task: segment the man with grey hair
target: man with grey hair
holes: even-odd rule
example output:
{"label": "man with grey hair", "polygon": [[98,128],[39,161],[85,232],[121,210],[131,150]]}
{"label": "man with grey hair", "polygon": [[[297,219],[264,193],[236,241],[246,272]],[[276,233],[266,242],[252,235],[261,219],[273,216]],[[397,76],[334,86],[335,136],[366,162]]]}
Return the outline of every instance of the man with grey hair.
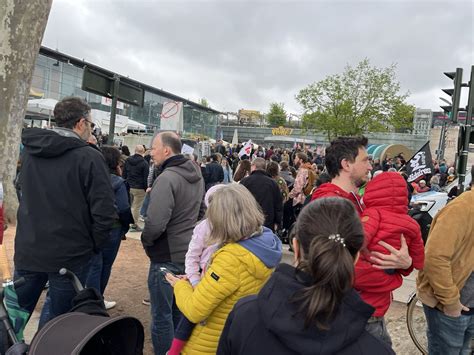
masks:
{"label": "man with grey hair", "polygon": [[275,231],[278,225],[281,225],[283,212],[283,202],[280,190],[277,184],[266,172],[266,161],[262,158],[255,158],[251,164],[251,175],[243,179],[239,182],[250,191],[261,207],[265,216],[265,226]]}
{"label": "man with grey hair", "polygon": [[148,278],[148,282],[152,320],[151,325],[151,334],[155,354],[164,355],[170,348],[174,334],[174,330],[178,323],[180,314],[174,301],[173,289],[163,276],[163,269],[180,276],[185,273],[184,267],[185,257],[192,235],[195,224],[203,214],[203,207],[204,184],[199,166],[181,154],[181,139],[173,132],[162,132],[155,137],[153,141],[151,155],[155,164],[159,165],[160,173],[153,184],[150,194],[150,200],[141,240],[147,254],[151,261]]}
{"label": "man with grey hair", "polygon": [[22,191],[18,213],[18,221],[15,240],[15,279],[24,277],[27,282],[16,290],[20,306],[33,312],[45,285],[49,281],[48,297],[40,319],[40,327],[49,320],[70,310],[71,302],[76,293],[72,284],[67,277],[59,275],[59,270],[64,267],[74,272],[81,282],[85,282],[92,256],[107,240],[114,223],[119,222],[114,203],[114,195],[108,170],[102,154],[87,143],[94,125],[91,119],[91,108],[83,99],[76,97],[67,97],[58,102],[54,109],[54,118],[58,128],[51,130],[36,128],[23,129],[22,142],[24,146],[19,182]]}
{"label": "man with grey hair", "polygon": [[149,165],[144,158],[145,149],[143,145],[137,145],[135,148],[135,154],[127,158],[123,171],[122,177],[126,180],[130,187],[130,194],[132,203],[131,208],[132,213],[135,223],[131,225],[131,231],[139,232],[141,229],[137,224],[139,217],[139,212],[145,198],[145,195],[148,185]]}

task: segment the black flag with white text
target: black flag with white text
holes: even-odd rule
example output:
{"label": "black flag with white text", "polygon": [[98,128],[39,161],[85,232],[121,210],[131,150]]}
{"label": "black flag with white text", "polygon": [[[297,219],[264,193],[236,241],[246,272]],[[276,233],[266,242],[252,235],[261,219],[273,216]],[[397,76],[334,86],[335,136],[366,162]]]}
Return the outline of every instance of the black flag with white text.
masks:
{"label": "black flag with white text", "polygon": [[407,167],[406,172],[408,176],[408,182],[412,182],[426,175],[434,174],[434,168],[430,149],[428,141],[406,164]]}

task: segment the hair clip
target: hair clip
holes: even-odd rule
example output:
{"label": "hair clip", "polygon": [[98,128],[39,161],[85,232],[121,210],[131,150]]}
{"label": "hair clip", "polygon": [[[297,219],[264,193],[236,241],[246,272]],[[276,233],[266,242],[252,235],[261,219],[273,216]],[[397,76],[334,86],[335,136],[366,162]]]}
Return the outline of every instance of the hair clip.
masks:
{"label": "hair clip", "polygon": [[333,240],[334,242],[342,244],[345,248],[346,246],[344,239],[344,238],[341,237],[340,234],[330,234],[328,238],[329,240]]}

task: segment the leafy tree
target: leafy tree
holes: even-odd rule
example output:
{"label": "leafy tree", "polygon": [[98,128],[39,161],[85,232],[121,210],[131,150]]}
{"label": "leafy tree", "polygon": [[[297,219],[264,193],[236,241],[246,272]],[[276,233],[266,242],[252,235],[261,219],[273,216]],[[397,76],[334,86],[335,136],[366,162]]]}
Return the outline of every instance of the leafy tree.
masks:
{"label": "leafy tree", "polygon": [[199,104],[202,106],[209,108],[210,106],[206,98],[202,98],[199,100]]}
{"label": "leafy tree", "polygon": [[296,99],[302,106],[305,112],[302,119],[302,124],[304,129],[324,131],[328,135],[328,139],[341,135],[358,135],[370,131],[385,131],[401,127],[409,123],[414,117],[409,113],[414,111],[414,107],[404,103],[409,94],[400,94],[400,85],[395,76],[395,65],[385,68],[371,67],[369,59],[364,59],[355,67],[347,66],[342,74],[331,75],[321,81],[314,83],[303,89],[297,94]]}
{"label": "leafy tree", "polygon": [[394,129],[399,130],[407,129],[408,130],[413,130],[413,123],[415,112],[415,107],[412,105],[406,104],[402,102],[394,103],[394,108],[393,113],[391,119],[391,123]]}
{"label": "leafy tree", "polygon": [[19,153],[21,132],[26,109],[30,86],[36,60],[52,3],[52,0],[31,0],[27,1],[3,0],[0,3],[0,36],[2,44],[0,48],[0,104],[0,146],[2,150],[0,157],[0,181],[3,181],[5,214],[8,221],[14,221],[16,217],[17,199],[13,183],[15,176]]}
{"label": "leafy tree", "polygon": [[283,103],[271,103],[270,105],[270,109],[267,115],[266,116],[268,123],[272,126],[281,126],[285,125],[287,119],[287,115]]}

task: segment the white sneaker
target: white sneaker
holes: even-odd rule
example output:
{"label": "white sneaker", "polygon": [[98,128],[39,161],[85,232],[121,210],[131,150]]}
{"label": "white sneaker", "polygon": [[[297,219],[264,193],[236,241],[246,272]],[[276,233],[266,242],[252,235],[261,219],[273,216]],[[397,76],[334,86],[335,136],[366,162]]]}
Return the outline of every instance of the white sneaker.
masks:
{"label": "white sneaker", "polygon": [[116,302],[114,301],[108,301],[104,300],[104,304],[107,311],[108,310],[114,308],[116,306]]}

